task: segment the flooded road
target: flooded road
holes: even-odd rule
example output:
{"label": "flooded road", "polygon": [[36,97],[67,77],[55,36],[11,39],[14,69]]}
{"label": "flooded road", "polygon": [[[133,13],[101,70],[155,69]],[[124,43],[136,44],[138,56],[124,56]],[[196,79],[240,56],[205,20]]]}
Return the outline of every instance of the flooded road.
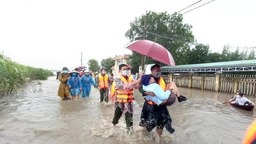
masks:
{"label": "flooded road", "polygon": [[[136,99],[134,117],[134,133],[129,136],[126,132],[124,118],[123,116],[115,129],[111,123],[114,113],[113,104],[99,103],[99,93],[97,89],[92,89],[91,96],[85,100],[63,101],[57,96],[57,91],[59,83],[53,76],[46,81],[32,82],[13,95],[0,98],[0,144],[63,144],[117,144],[121,143],[142,144],[147,144],[156,143],[157,140],[154,140],[155,133],[147,133],[143,128],[138,125],[140,113],[143,102],[141,95],[137,94]],[[169,134],[165,129],[160,143],[185,144],[240,144],[248,126],[255,117],[254,112],[249,112],[238,109],[222,103],[230,98],[232,94],[227,94],[191,89],[180,88],[181,93],[189,98],[186,102],[179,103],[177,102],[169,108],[173,121],[173,126],[176,130],[174,134]]]}

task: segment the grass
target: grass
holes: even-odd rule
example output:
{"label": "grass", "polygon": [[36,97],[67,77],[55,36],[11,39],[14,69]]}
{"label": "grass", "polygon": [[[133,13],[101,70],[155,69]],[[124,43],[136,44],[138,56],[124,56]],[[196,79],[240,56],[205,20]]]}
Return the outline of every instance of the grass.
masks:
{"label": "grass", "polygon": [[5,95],[10,93],[15,89],[22,85],[26,82],[26,79],[35,80],[46,80],[48,77],[53,75],[54,74],[50,71],[45,69],[40,68],[36,68],[19,64],[4,56],[0,54],[0,95]]}

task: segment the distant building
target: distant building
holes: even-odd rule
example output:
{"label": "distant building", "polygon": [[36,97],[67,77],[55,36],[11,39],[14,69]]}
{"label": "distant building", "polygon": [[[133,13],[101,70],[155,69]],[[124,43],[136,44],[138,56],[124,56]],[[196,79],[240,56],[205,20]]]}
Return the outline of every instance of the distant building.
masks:
{"label": "distant building", "polygon": [[118,55],[120,56],[116,56],[112,59],[115,60],[115,65],[111,68],[112,72],[114,75],[115,77],[119,72],[119,65],[122,64],[127,64],[127,60],[129,59],[129,55]]}

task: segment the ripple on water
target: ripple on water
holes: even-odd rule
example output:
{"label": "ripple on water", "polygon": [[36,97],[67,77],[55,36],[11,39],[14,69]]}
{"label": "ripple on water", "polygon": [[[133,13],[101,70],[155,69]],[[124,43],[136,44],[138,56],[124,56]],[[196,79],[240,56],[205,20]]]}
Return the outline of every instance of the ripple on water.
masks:
{"label": "ripple on water", "polygon": [[113,103],[99,103],[99,90],[93,89],[89,98],[72,101],[61,101],[57,94],[59,83],[54,77],[46,81],[39,81],[42,83],[33,82],[28,84],[26,88],[20,90],[13,95],[0,98],[0,143],[18,143],[22,144],[33,143],[40,144],[51,143],[58,144],[81,143],[104,143],[108,144],[129,143],[140,144],[165,143],[167,144],[172,143],[185,144],[189,143],[194,144],[202,143],[213,144],[240,143],[245,130],[254,118],[254,113],[242,111],[228,105],[224,105],[219,101],[227,98],[222,98],[222,94],[218,94],[206,91],[203,92],[196,90],[181,89],[182,93],[188,96],[188,101],[180,103],[178,102],[168,108],[170,112],[173,122],[173,126],[176,130],[174,134],[170,134],[164,129],[163,135],[161,141],[156,135],[155,131],[149,133],[143,128],[138,126],[143,102],[142,96],[137,97],[134,106],[134,133],[127,134],[124,116],[122,116],[118,124],[114,128],[111,122],[114,115],[114,107]]}

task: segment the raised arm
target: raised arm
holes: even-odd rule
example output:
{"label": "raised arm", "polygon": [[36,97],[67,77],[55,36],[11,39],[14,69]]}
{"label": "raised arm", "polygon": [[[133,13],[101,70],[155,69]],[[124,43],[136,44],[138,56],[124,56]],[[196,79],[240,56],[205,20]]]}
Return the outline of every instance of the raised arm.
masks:
{"label": "raised arm", "polygon": [[234,101],[236,100],[237,96],[238,95],[234,95],[229,101],[229,102]]}
{"label": "raised arm", "polygon": [[128,84],[128,88],[135,88],[136,86],[137,85],[141,83],[142,73],[137,80],[132,80],[134,81]]}

